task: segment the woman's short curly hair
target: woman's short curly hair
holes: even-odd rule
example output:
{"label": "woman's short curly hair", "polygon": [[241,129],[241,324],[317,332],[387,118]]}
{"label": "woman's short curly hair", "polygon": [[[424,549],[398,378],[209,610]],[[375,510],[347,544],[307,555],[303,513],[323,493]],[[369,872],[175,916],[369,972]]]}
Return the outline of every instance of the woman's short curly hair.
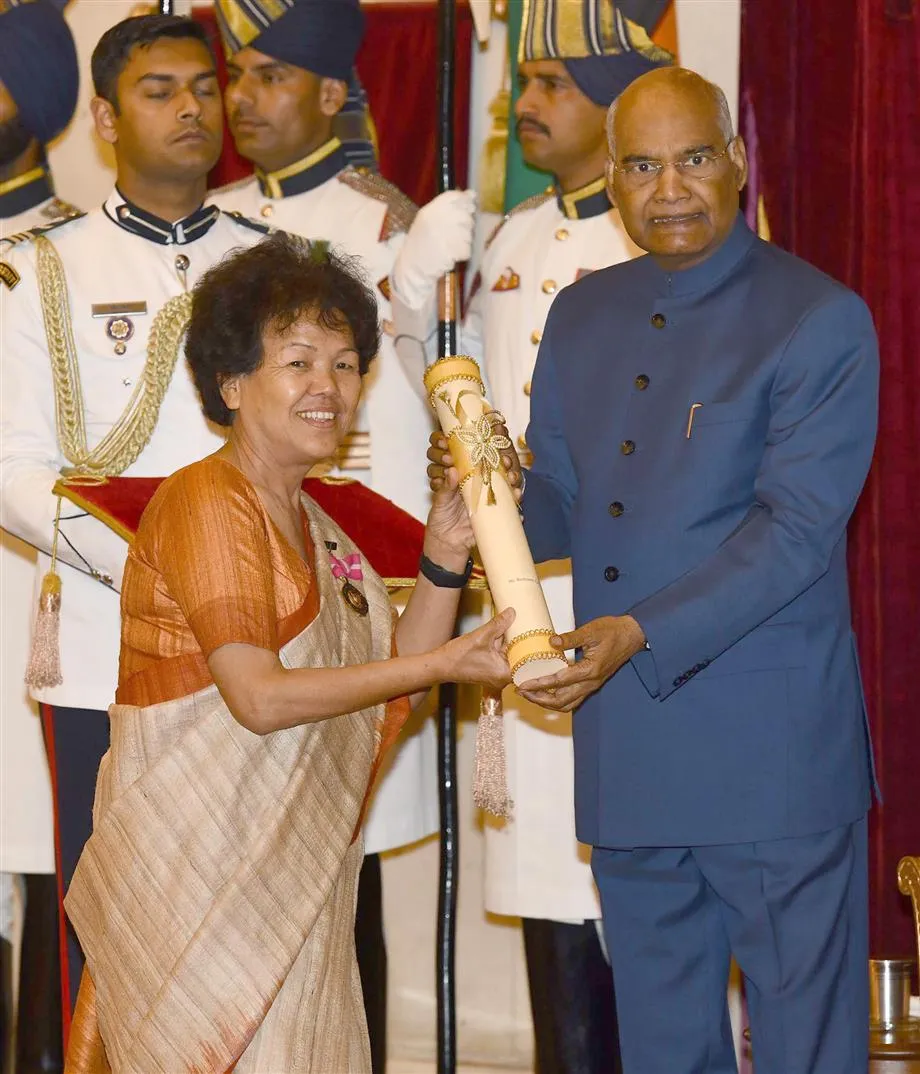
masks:
{"label": "woman's short curly hair", "polygon": [[186,342],[186,354],[206,418],[219,425],[231,426],[234,415],[222,398],[220,387],[227,378],[253,373],[263,362],[263,339],[266,328],[283,332],[306,313],[325,329],[337,331],[350,330],[358,354],[360,374],[364,376],[381,343],[376,298],[364,280],[356,260],[330,250],[328,245],[278,231],[252,247],[231,254],[204,274],[192,292],[192,312]]}

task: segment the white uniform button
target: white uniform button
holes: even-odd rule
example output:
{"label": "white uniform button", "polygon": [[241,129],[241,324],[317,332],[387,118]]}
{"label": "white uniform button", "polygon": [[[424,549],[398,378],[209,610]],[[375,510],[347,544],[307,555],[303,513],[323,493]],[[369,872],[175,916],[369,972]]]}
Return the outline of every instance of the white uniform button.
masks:
{"label": "white uniform button", "polygon": [[554,294],[557,288],[556,281],[548,279],[542,282],[542,290],[544,294]]}
{"label": "white uniform button", "polygon": [[569,232],[565,227],[561,227],[556,230],[554,234],[557,241],[565,241],[569,236]]}
{"label": "white uniform button", "polygon": [[533,345],[537,345],[541,342],[542,338],[542,333],[538,330],[534,330],[530,336],[530,340]]}
{"label": "white uniform button", "polygon": [[270,218],[273,214],[273,205],[267,204],[261,208],[260,213],[263,218]]}

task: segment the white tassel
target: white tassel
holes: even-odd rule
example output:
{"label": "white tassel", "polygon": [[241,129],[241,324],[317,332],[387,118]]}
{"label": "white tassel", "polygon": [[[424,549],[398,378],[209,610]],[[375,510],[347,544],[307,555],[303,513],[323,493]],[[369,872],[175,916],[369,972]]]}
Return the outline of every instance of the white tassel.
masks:
{"label": "white tassel", "polygon": [[62,498],[58,497],[50,566],[42,581],[39,604],[25,678],[26,685],[33,689],[43,689],[61,685],[63,681],[60,658],[60,618],[62,583],[59,575],[56,571],[57,547]]}
{"label": "white tassel", "polygon": [[476,806],[499,818],[511,818],[513,803],[508,792],[501,692],[495,693],[483,688],[476,740],[473,797]]}

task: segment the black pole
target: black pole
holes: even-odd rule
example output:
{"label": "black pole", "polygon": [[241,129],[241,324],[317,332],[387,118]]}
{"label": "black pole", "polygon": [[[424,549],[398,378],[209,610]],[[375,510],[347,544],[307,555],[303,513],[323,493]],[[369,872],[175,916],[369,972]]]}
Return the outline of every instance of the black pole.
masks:
{"label": "black pole", "polygon": [[[457,783],[457,685],[445,682],[438,691],[438,750],[439,772],[440,854],[437,949],[437,1074],[454,1074],[456,1067],[456,1025],[455,962],[459,848]],[[438,0],[438,153],[437,186],[439,194],[454,187],[453,134],[454,88],[454,65],[456,22],[455,0]],[[457,352],[458,281],[454,270],[440,280],[438,326],[438,357],[449,357]]]}

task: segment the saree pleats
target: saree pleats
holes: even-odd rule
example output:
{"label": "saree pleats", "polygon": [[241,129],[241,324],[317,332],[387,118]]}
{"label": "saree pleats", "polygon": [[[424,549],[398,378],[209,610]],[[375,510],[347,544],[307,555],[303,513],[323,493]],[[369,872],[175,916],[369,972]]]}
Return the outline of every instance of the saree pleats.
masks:
{"label": "saree pleats", "polygon": [[[213,685],[187,697],[143,708],[116,704],[110,709],[112,745],[99,770],[93,829],[65,902],[85,952],[96,997],[88,996],[113,1074],[357,1074],[371,1070],[353,939],[356,881],[363,851],[354,839],[383,725],[383,706],[259,737],[238,725]],[[344,602],[330,570],[317,566],[321,611],[311,624],[281,651],[282,662],[289,667],[339,666],[389,657],[392,615],[384,585],[365,564],[364,589],[371,611],[363,618]],[[317,551],[329,540],[340,550],[354,550],[346,536],[309,501],[305,501]],[[72,1048],[66,1069],[77,1074],[105,1068],[81,1066]]]}

